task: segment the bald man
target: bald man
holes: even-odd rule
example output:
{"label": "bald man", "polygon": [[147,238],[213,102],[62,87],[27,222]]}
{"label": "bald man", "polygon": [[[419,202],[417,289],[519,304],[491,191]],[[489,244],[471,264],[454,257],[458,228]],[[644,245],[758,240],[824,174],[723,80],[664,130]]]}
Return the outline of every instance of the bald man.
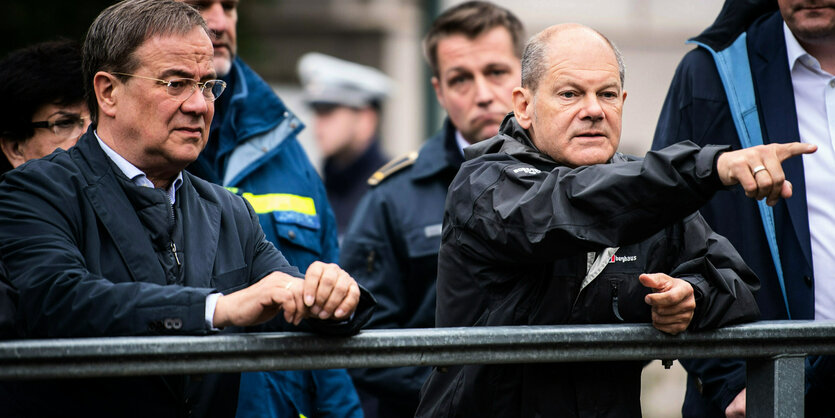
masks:
{"label": "bald man", "polygon": [[[791,194],[790,185],[780,178],[782,159],[815,149],[803,144],[785,144],[728,152],[720,147],[700,148],[691,143],[676,144],[640,159],[617,153],[625,97],[623,60],[614,45],[598,32],[579,24],[551,26],[530,40],[522,57],[522,86],[513,90],[513,113],[505,119],[497,136],[466,149],[466,161],[449,188],[444,220],[437,286],[437,326],[487,326],[620,323],[652,323],[656,329],[670,334],[716,327],[756,319],[759,314],[753,295],[759,282],[726,239],[712,232],[696,210],[719,189],[740,182],[751,197],[768,199],[771,204]],[[472,365],[434,369],[423,389],[417,417],[437,416],[448,410],[453,417],[612,416],[640,416],[640,378],[643,362],[530,364],[526,365]],[[759,165],[768,166],[774,181],[762,182],[752,172]]]}

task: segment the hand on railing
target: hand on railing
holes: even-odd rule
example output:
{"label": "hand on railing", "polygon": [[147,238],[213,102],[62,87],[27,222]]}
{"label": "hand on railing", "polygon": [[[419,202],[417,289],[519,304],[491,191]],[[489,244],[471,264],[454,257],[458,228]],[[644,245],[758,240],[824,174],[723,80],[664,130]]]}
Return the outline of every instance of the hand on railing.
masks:
{"label": "hand on railing", "polygon": [[646,296],[645,302],[652,306],[652,318],[653,326],[659,330],[674,335],[686,330],[692,319],[695,311],[696,305],[693,287],[686,281],[662,273],[640,274],[639,279],[644,286],[651,288],[656,292]]}
{"label": "hand on railing", "polygon": [[214,325],[218,328],[232,325],[239,326],[248,326],[255,325],[268,321],[283,311],[285,320],[290,323],[297,325],[306,317],[342,320],[350,317],[356,308],[360,294],[358,286],[352,277],[336,265],[315,262],[307,268],[304,281],[281,272],[271,273],[249,287],[219,298],[214,312]]}

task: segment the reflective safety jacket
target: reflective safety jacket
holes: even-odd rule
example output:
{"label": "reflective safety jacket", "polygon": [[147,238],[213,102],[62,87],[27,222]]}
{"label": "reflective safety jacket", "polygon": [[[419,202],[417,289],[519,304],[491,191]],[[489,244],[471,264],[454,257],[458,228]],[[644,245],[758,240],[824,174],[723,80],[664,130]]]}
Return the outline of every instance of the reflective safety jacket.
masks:
{"label": "reflective safety jacket", "polygon": [[[450,186],[446,204],[437,283],[437,323],[438,327],[576,324],[651,323],[651,308],[643,300],[652,290],[641,285],[637,277],[643,273],[663,273],[688,281],[693,287],[697,306],[689,330],[697,330],[757,319],[759,313],[753,295],[759,283],[727,240],[713,233],[696,211],[721,185],[713,171],[713,162],[722,149],[715,147],[701,149],[687,142],[647,155],[644,161],[617,153],[609,163],[570,169],[539,152],[511,115],[504,122],[498,136],[466,149],[467,160]],[[640,417],[640,375],[644,362],[589,362],[521,365],[471,365],[434,369],[423,389],[417,417]]]}
{"label": "reflective safety jacket", "polygon": [[274,243],[290,263],[304,272],[313,261],[338,262],[338,249],[336,223],[321,180],[295,136],[305,127],[290,111],[267,84],[238,57],[226,79],[229,87],[216,103],[216,113],[212,123],[209,143],[196,162],[189,167],[189,171],[245,197],[259,216],[260,223],[268,240]]}

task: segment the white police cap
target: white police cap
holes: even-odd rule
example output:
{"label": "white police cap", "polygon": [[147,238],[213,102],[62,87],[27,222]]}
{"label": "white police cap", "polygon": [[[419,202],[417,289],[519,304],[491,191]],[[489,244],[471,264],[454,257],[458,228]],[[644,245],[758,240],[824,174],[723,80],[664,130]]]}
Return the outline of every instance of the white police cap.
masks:
{"label": "white police cap", "polygon": [[381,72],[373,68],[319,53],[311,52],[302,56],[298,63],[298,72],[305,91],[305,100],[309,105],[326,104],[353,107],[365,107],[374,103],[379,104],[385,99],[389,97],[393,88],[391,79]]}

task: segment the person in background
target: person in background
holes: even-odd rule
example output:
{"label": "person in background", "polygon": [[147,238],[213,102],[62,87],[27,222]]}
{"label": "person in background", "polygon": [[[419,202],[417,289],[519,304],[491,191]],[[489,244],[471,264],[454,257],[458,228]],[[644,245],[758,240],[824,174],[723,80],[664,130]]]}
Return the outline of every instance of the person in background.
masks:
{"label": "person in background", "polygon": [[[0,175],[32,159],[44,157],[59,148],[66,150],[73,146],[90,123],[89,112],[85,106],[81,62],[81,49],[77,43],[67,40],[58,40],[37,44],[11,52],[0,63],[0,121]],[[5,273],[5,268],[0,261],[0,339],[18,337],[14,322],[18,295]]]}
{"label": "person in background", "polygon": [[376,69],[318,53],[307,53],[299,60],[298,71],[305,93],[305,100],[314,112],[313,127],[317,144],[324,158],[323,178],[329,201],[334,211],[340,238],[344,233],[352,214],[360,199],[370,187],[366,181],[375,171],[386,163],[387,159],[380,149],[379,130],[383,101],[391,95],[392,82],[386,75]]}
{"label": "person in background", "polygon": [[84,91],[81,66],[81,49],[76,43],[68,40],[59,40],[37,44],[12,52],[0,62],[0,97],[4,97],[0,105],[0,148],[3,154],[0,160],[0,174],[18,166],[29,160],[45,156],[60,148],[66,150],[73,146],[90,123],[89,113],[84,102]]}
{"label": "person in background", "polygon": [[[287,322],[330,335],[355,334],[371,314],[374,299],[337,265],[315,262],[302,275],[265,237],[254,211],[245,199],[184,171],[207,143],[216,100],[227,87],[214,70],[211,34],[200,14],[187,5],[169,0],[126,0],[104,9],[89,28],[83,50],[83,77],[92,124],[74,147],[25,164],[5,174],[0,186],[0,256],[19,295],[19,327],[27,338],[66,338],[147,335],[199,335],[282,329]],[[6,416],[134,416],[139,417],[234,416],[237,404],[239,373],[17,382],[0,386],[0,408]]]}
{"label": "person in background", "polygon": [[[772,209],[760,208],[739,189],[720,191],[700,211],[715,232],[726,236],[761,280],[757,301],[764,320],[793,319],[835,320],[835,286],[830,279],[835,263],[835,215],[831,190],[835,177],[833,152],[835,96],[835,4],[811,0],[728,0],[713,25],[691,41],[699,46],[683,57],[674,76],[658,122],[652,147],[658,149],[687,138],[698,144],[718,144],[741,148],[755,135],[766,145],[800,141],[819,146],[819,152],[787,161],[784,165],[785,178],[793,185],[794,198],[777,203]],[[741,359],[682,360],[688,372],[687,390],[682,411],[684,417],[744,417],[746,409],[746,381],[745,362]],[[835,365],[830,357],[807,357],[806,416],[833,416],[830,395],[835,384]],[[750,91],[752,99],[744,124],[734,123],[739,114],[729,106],[728,86],[733,91]],[[721,75],[714,55],[731,54],[737,76]],[[765,165],[757,171],[758,182],[783,179]],[[773,231],[773,246],[769,244],[766,230]],[[745,132],[748,138],[740,138],[739,131]]]}
{"label": "person in background", "polygon": [[[315,260],[334,264],[339,258],[336,223],[321,180],[295,136],[305,127],[300,120],[289,110],[268,84],[237,55],[238,0],[180,0],[190,5],[200,12],[213,35],[214,63],[219,78],[227,83],[227,91],[215,104],[216,111],[210,128],[208,144],[195,162],[188,167],[188,171],[208,181],[224,186],[247,199],[257,214],[266,238],[279,249],[291,265],[298,267],[303,274]],[[323,414],[330,410],[336,416],[353,416],[360,412],[359,401],[350,378],[345,370],[307,370],[309,371],[253,372],[242,373],[239,417],[254,416],[260,417],[283,416],[290,413],[310,415]]]}
{"label": "person in background", "polygon": [[[341,263],[360,282],[374,292],[379,304],[369,326],[376,328],[432,328],[435,323],[435,289],[444,205],[448,187],[464,159],[462,148],[496,135],[502,120],[512,109],[512,89],[520,84],[520,59],[525,38],[523,24],[508,10],[488,2],[469,1],[450,8],[436,18],[423,41],[424,55],[432,71],[432,83],[438,101],[448,115],[440,132],[428,140],[420,150],[393,160],[368,179],[373,187],[359,204],[343,240]],[[418,403],[420,388],[430,371],[428,367],[399,367],[380,369],[354,369],[350,370],[362,398],[365,412],[370,417],[413,417]]]}

